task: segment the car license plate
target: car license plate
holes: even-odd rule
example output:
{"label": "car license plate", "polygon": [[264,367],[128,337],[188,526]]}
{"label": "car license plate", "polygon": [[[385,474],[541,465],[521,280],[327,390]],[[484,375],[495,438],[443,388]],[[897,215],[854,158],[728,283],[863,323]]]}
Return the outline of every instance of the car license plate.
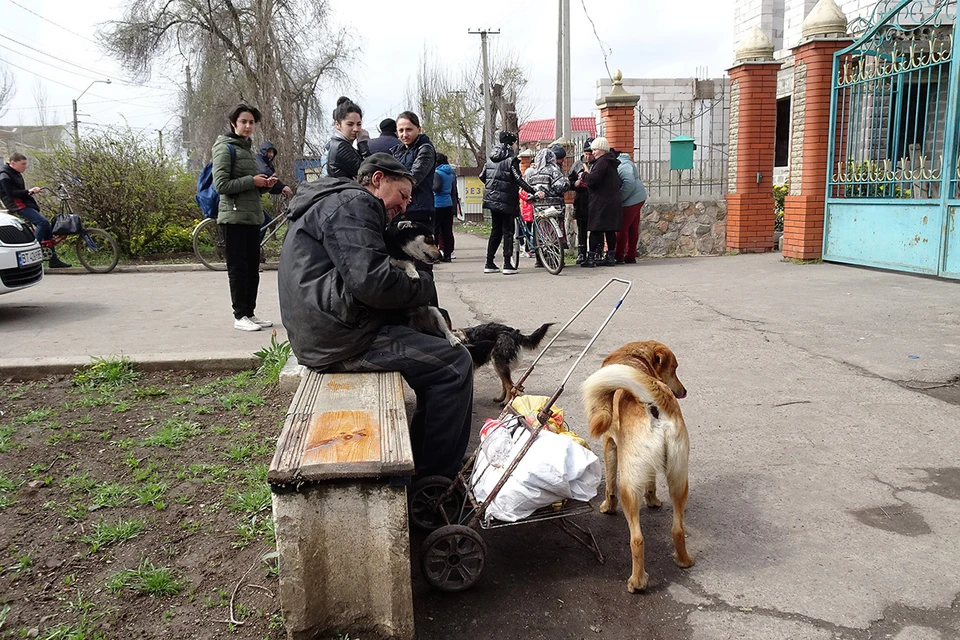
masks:
{"label": "car license plate", "polygon": [[42,249],[35,249],[31,250],[17,252],[18,265],[21,267],[29,266],[43,261]]}

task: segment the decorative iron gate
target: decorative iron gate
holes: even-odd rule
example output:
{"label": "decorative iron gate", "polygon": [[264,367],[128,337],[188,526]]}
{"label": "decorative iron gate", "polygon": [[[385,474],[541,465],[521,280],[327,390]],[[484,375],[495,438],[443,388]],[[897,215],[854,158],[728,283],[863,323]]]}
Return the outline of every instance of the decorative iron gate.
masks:
{"label": "decorative iron gate", "polygon": [[957,0],[881,0],[870,17],[850,23],[856,42],[834,55],[830,148],[823,255],[828,260],[960,278],[960,233],[954,220],[960,204],[960,138],[960,68],[954,49]]}

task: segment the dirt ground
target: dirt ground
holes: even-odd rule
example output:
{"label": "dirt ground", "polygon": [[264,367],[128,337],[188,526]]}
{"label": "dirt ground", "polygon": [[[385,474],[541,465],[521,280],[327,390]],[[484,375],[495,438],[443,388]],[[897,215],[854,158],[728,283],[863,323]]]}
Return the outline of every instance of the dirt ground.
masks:
{"label": "dirt ground", "polygon": [[275,559],[262,557],[274,551],[269,488],[264,479],[289,399],[251,371],[227,376],[131,372],[120,380],[105,383],[92,374],[53,378],[29,384],[0,383],[0,637],[85,640],[105,638],[283,638]]}

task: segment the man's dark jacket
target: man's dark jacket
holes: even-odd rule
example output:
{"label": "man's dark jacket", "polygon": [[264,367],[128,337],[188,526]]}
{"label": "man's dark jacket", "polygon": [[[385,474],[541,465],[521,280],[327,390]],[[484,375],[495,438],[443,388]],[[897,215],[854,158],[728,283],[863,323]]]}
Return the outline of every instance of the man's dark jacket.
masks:
{"label": "man's dark jacket", "polygon": [[8,212],[14,213],[23,209],[31,208],[39,211],[39,207],[33,197],[26,188],[22,174],[7,163],[0,171],[0,198]]}
{"label": "man's dark jacket", "polygon": [[[267,152],[273,149],[276,159],[277,150],[271,141],[264,141],[260,146],[259,152],[256,156],[257,163],[259,172],[269,178],[276,174],[273,160],[268,157]],[[269,192],[271,194],[281,194],[286,185],[279,180],[274,185]]]}
{"label": "man's dark jacket", "polygon": [[414,308],[428,304],[436,293],[431,275],[421,271],[419,280],[412,279],[391,263],[384,244],[383,230],[386,225],[386,212],[383,202],[352,180],[321,178],[315,181],[301,184],[289,207],[290,225],[281,254],[278,277],[281,317],[294,353],[301,365],[321,369],[367,351],[391,310]]}
{"label": "man's dark jacket", "polygon": [[380,152],[391,153],[393,148],[401,144],[399,139],[396,135],[382,134],[377,138],[371,139],[368,144],[371,154]]}

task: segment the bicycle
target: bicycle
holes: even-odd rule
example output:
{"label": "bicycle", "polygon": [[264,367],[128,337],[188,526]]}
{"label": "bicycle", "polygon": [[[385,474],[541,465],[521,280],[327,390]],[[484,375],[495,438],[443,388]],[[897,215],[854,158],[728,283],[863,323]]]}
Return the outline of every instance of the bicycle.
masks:
{"label": "bicycle", "polygon": [[513,265],[519,265],[520,245],[522,241],[528,252],[532,246],[540,262],[549,274],[558,275],[564,267],[564,259],[562,222],[563,214],[562,210],[554,206],[545,207],[534,205],[534,219],[532,227],[528,227],[521,217],[516,217],[516,233],[514,248]]}
{"label": "bicycle", "polygon": [[[103,274],[108,273],[115,268],[119,260],[119,249],[116,241],[111,234],[101,228],[86,228],[81,221],[79,233],[77,233],[74,247],[78,260],[89,272]],[[69,202],[71,198],[64,184],[60,183],[56,191],[48,187],[43,187],[40,191],[47,191],[59,199],[60,203],[58,215],[64,214],[75,215]],[[40,242],[44,260],[49,260],[52,256],[54,248],[67,241],[70,236],[66,235],[54,235],[51,240],[45,240]]]}
{"label": "bicycle", "polygon": [[[194,251],[199,261],[210,270],[219,271],[226,271],[225,254],[225,242],[217,218],[210,217],[202,220],[198,223],[193,232],[193,245]],[[263,262],[275,252],[278,257],[285,235],[288,221],[287,208],[289,199],[284,196],[278,196],[275,201],[279,212],[271,221],[261,227],[262,240],[260,244],[261,250],[261,262]]]}

